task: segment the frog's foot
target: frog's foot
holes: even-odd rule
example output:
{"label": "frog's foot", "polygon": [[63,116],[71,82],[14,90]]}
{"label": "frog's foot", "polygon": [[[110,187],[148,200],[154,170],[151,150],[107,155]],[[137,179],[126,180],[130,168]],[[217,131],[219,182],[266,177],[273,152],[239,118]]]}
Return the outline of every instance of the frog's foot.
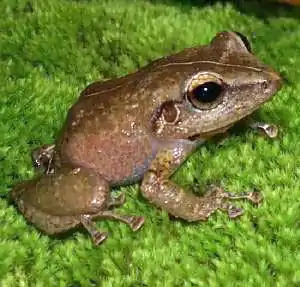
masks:
{"label": "frog's foot", "polygon": [[55,145],[46,144],[33,150],[31,154],[32,161],[35,168],[38,169],[44,170],[45,174],[49,174],[54,172],[54,170],[52,166],[52,162],[54,153]]}
{"label": "frog's foot", "polygon": [[214,202],[214,204],[211,204],[211,209],[209,213],[210,215],[218,209],[228,212],[227,213],[230,218],[236,218],[240,216],[244,213],[243,209],[235,206],[227,201],[235,200],[246,199],[253,203],[257,204],[261,202],[263,198],[260,192],[256,191],[237,193],[238,194],[233,193],[225,192],[223,188],[213,185],[212,185],[204,196],[203,198],[209,199],[209,202]]}
{"label": "frog's foot", "polygon": [[137,231],[138,230],[143,226],[145,220],[144,217],[140,216],[120,215],[111,211],[103,211],[91,216],[93,220],[94,219],[107,219],[116,220],[124,223],[128,225],[133,231]]}
{"label": "frog's foot", "polygon": [[92,240],[94,244],[94,245],[98,246],[99,245],[104,241],[107,239],[108,235],[108,233],[106,232],[101,232],[97,231],[92,235],[91,233]]}
{"label": "frog's foot", "polygon": [[228,217],[233,219],[241,216],[244,212],[243,208],[237,207],[229,203],[222,203],[219,207],[220,210],[223,211],[227,212]]}
{"label": "frog's foot", "polygon": [[91,237],[93,242],[96,246],[100,245],[103,241],[107,239],[108,235],[108,233],[106,232],[102,232],[98,231],[96,225],[95,227],[95,223],[92,222],[91,218],[92,217],[88,215],[84,215],[82,216],[81,217],[81,222],[85,229],[87,230]]}
{"label": "frog's foot", "polygon": [[116,197],[111,197],[110,201],[108,203],[109,208],[113,207],[117,207],[122,206],[125,202],[125,193],[122,193],[120,194]]}
{"label": "frog's foot", "polygon": [[133,231],[137,231],[143,226],[145,219],[144,217],[140,216],[122,216],[123,222],[129,225],[130,227]]}
{"label": "frog's foot", "polygon": [[230,218],[236,218],[240,216],[244,213],[242,208],[236,207],[232,205],[229,205],[227,208],[227,213]]}
{"label": "frog's foot", "polygon": [[253,122],[249,124],[250,128],[254,129],[255,130],[259,130],[263,132],[264,134],[270,138],[276,138],[278,135],[278,128],[275,124],[271,124],[262,122]]}
{"label": "frog's foot", "polygon": [[255,204],[256,204],[260,203],[263,199],[263,198],[262,194],[258,191],[254,190],[255,191],[239,193],[239,194],[228,193],[229,199],[246,199],[250,201]]}

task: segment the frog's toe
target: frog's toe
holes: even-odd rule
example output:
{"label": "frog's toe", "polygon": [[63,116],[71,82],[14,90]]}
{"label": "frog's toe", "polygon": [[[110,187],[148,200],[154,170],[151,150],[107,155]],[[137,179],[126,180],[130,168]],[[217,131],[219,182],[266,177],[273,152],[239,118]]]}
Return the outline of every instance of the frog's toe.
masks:
{"label": "frog's toe", "polygon": [[31,152],[31,157],[34,168],[38,169],[39,170],[44,170],[45,174],[53,173],[54,169],[52,165],[52,160],[54,155],[55,145],[53,144],[46,144],[42,146],[35,149]]}
{"label": "frog's toe", "polygon": [[275,138],[278,136],[279,130],[278,126],[274,124],[272,124],[261,122],[253,122],[255,123],[251,123],[250,126],[252,129],[259,130],[265,135],[270,138]]}
{"label": "frog's toe", "polygon": [[228,210],[227,208],[227,213],[229,217],[233,219],[238,217],[242,215],[244,213],[243,209],[235,206],[229,205]]}
{"label": "frog's toe", "polygon": [[125,203],[126,199],[125,193],[121,192],[123,193],[121,193],[116,197],[112,197],[109,203],[109,207],[116,207],[121,206]]}
{"label": "frog's toe", "polygon": [[253,203],[257,204],[261,202],[263,200],[263,196],[262,195],[258,190],[255,190],[250,192],[234,193],[228,193],[228,199],[233,200],[246,199],[252,202]]}
{"label": "frog's toe", "polygon": [[249,200],[254,203],[256,204],[260,203],[263,199],[263,198],[262,194],[258,191],[254,190],[256,191],[253,191],[248,193],[248,198],[247,196],[248,200]]}
{"label": "frog's toe", "polygon": [[274,124],[266,124],[266,128],[265,132],[268,137],[271,138],[276,138],[278,136],[279,130],[278,126]]}
{"label": "frog's toe", "polygon": [[226,198],[228,197],[228,193],[224,191],[224,189],[218,185],[214,184],[210,184],[212,185],[209,185],[205,194],[204,193],[204,197],[210,198],[214,198],[216,199],[220,198],[221,199]]}
{"label": "frog's toe", "polygon": [[107,233],[109,232],[95,232],[97,233],[93,234],[92,240],[94,244],[94,245],[98,246],[99,245],[107,239],[109,234]]}
{"label": "frog's toe", "polygon": [[129,225],[133,231],[137,231],[143,226],[145,219],[144,217],[140,216],[132,216],[130,221]]}

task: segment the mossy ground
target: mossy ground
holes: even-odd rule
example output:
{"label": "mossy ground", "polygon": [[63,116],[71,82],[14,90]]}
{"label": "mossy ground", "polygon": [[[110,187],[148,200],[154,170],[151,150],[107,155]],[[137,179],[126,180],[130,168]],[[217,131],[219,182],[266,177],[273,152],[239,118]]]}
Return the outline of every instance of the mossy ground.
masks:
{"label": "mossy ground", "polygon": [[0,286],[236,286],[300,286],[300,233],[299,229],[300,125],[300,9],[265,5],[251,1],[238,5],[226,1],[205,5],[198,1],[97,0],[93,1],[42,0],[38,1],[2,0],[0,4],[0,62],[0,164],[1,194],[5,195],[16,182],[34,176],[29,152],[40,144],[53,142],[69,107],[76,99],[80,90],[96,79],[120,76],[132,71],[156,58],[190,46],[207,43],[219,30],[238,30],[249,37],[255,52],[261,59],[283,73],[287,80],[282,90],[267,104],[261,108],[260,119],[281,125],[280,138],[273,140],[265,139],[250,131],[232,135],[222,146],[210,143],[202,147],[175,175],[175,180],[182,184],[191,184],[195,178],[203,185],[218,180],[230,191],[243,191],[255,186],[263,191],[266,200],[257,208],[245,202],[238,203],[245,209],[245,215],[236,221],[229,220],[225,214],[218,213],[203,224],[189,224],[179,221],[170,221],[167,214],[156,209],[140,197],[136,185],[120,189],[127,192],[127,203],[119,211],[147,216],[146,224],[140,232],[132,233],[127,227],[115,222],[99,222],[99,227],[113,234],[101,247],[94,248],[87,234],[78,232],[65,239],[51,238],[40,233],[32,226],[3,198],[0,202]]}

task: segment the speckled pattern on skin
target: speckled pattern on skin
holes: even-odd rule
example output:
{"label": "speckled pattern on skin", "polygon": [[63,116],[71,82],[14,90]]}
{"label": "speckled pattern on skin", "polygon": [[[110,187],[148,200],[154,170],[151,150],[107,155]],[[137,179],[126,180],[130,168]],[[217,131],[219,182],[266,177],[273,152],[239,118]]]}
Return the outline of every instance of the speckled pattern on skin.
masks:
{"label": "speckled pattern on skin", "polygon": [[[65,180],[63,186],[56,186],[58,176],[67,177],[62,171],[65,167],[75,168],[80,167],[85,177],[89,177],[87,171],[91,171],[91,175],[102,180],[105,188],[101,189],[101,184],[86,185],[82,186],[82,191],[89,200],[83,204],[90,206],[92,192],[95,188],[103,195],[109,194],[111,187],[142,180],[141,191],[144,197],[157,206],[165,210],[170,214],[188,221],[205,220],[217,209],[226,210],[230,217],[238,217],[243,211],[229,204],[227,200],[244,198],[257,203],[262,199],[257,193],[247,193],[236,195],[228,193],[219,187],[211,187],[204,197],[199,197],[190,192],[185,191],[169,179],[174,172],[197,147],[208,138],[225,131],[236,122],[248,116],[274,95],[281,86],[281,77],[269,67],[262,63],[248,50],[249,45],[244,38],[233,32],[220,32],[208,45],[186,49],[178,53],[155,61],[136,72],[121,78],[92,84],[83,91],[77,101],[70,109],[60,134],[52,151],[53,159],[50,164],[54,171],[53,182],[40,178],[27,189],[22,189],[22,203],[29,211],[31,202],[27,200],[28,189],[35,189],[38,197],[43,198],[41,181],[49,192],[46,200],[42,200],[33,207],[38,211],[45,210],[45,216],[54,215],[54,210],[47,210],[47,205],[56,200],[55,205],[65,216],[71,213],[63,211],[65,205],[69,207],[75,221],[80,216],[81,224],[90,230],[86,220],[107,209],[109,205],[100,207],[95,211],[89,208],[83,212],[77,204],[71,205],[72,199],[78,179],[73,177],[71,181]],[[39,226],[47,233],[54,233],[58,226]],[[34,213],[22,212],[29,220],[35,223]],[[141,217],[136,217],[138,222],[133,229],[137,230],[143,223]],[[62,218],[60,231],[69,228]],[[65,203],[58,203],[62,198],[62,187],[65,189]],[[14,198],[20,204],[20,194]],[[133,216],[127,223],[131,225]],[[198,95],[198,87],[202,91]],[[51,176],[46,172],[45,177]]]}

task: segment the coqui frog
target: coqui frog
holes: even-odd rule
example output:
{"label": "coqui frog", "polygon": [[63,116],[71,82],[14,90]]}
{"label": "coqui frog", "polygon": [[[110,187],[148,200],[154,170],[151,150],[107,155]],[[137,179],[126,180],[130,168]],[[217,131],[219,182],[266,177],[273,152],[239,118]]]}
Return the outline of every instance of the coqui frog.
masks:
{"label": "coqui frog", "polygon": [[[54,233],[70,227],[66,222],[66,216],[87,214],[91,217],[97,213],[90,204],[93,185],[84,186],[79,176],[66,174],[62,170],[66,167],[83,169],[86,177],[92,176],[98,178],[97,187],[104,194],[108,195],[113,187],[139,182],[142,195],[154,205],[168,212],[171,216],[191,222],[207,220],[211,214],[218,210],[226,211],[232,219],[244,213],[241,209],[231,204],[231,200],[245,199],[258,203],[262,198],[259,192],[251,192],[232,194],[217,186],[211,186],[204,196],[198,196],[174,183],[170,178],[176,170],[203,142],[217,134],[224,133],[235,123],[251,114],[267,101],[280,89],[282,81],[280,75],[272,69],[258,60],[252,53],[247,39],[239,33],[226,31],[217,34],[208,45],[189,48],[175,54],[161,58],[133,73],[117,79],[93,83],[83,90],[75,104],[69,109],[64,125],[54,145],[44,146],[40,152],[35,152],[35,161],[47,171],[40,181],[32,183],[32,188],[23,187],[22,196],[13,196],[26,218],[35,224],[40,215],[39,227],[47,233]],[[57,190],[55,181],[48,179],[50,175],[64,180],[65,200],[61,200],[62,190],[60,196],[56,197]],[[253,126],[263,129],[272,138],[271,125],[260,123]],[[56,226],[47,223],[55,214]],[[81,192],[73,187],[74,183],[82,188]],[[24,213],[25,208],[32,210]],[[49,189],[42,191],[45,185]],[[88,209],[83,210],[82,205]]]}

